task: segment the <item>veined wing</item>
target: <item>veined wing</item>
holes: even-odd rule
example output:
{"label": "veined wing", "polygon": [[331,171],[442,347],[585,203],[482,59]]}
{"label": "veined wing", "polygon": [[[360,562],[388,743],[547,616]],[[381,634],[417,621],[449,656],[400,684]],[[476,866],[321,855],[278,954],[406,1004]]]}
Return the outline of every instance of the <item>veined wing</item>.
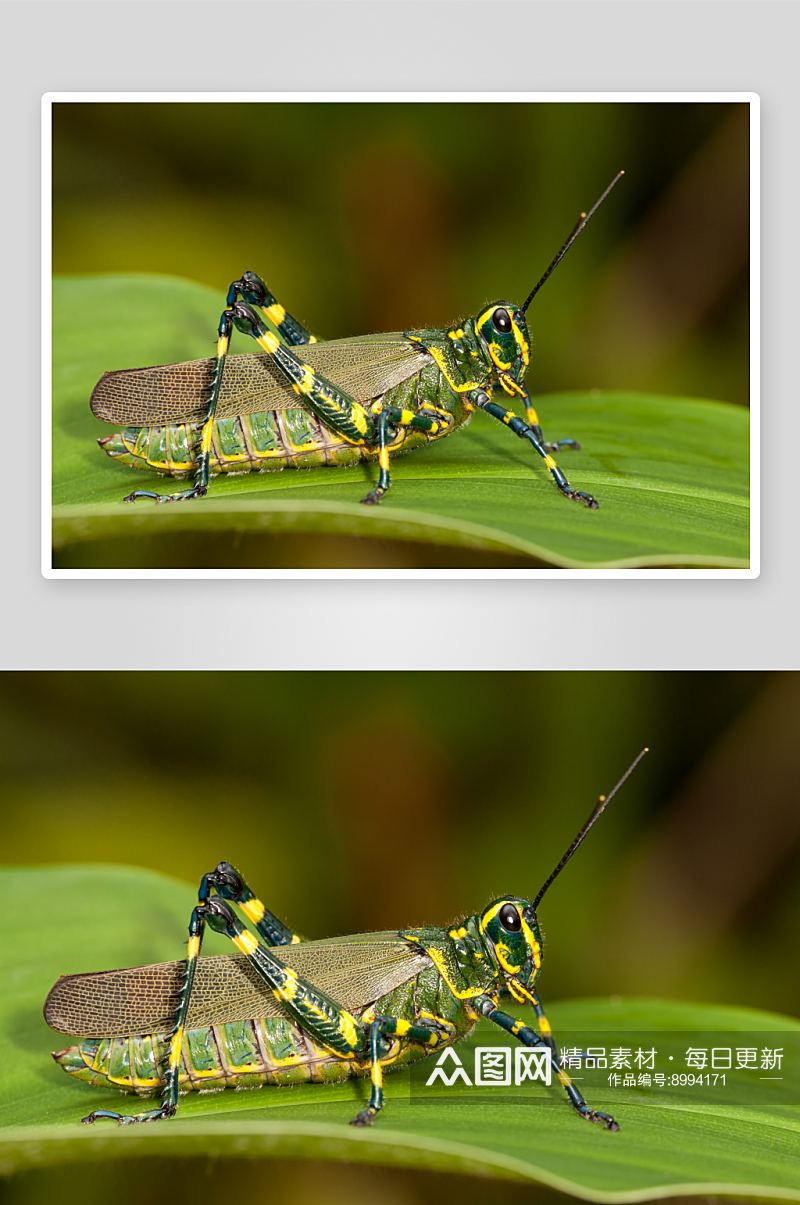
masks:
{"label": "veined wing", "polygon": [[[74,1036],[94,1038],[125,1036],[167,1032],[174,1022],[185,964],[183,960],[135,968],[60,977],[43,1005],[45,1019],[52,1029]],[[396,930],[274,947],[274,955],[349,1011],[359,1011],[432,965],[429,957],[398,937]],[[186,1028],[196,1028],[228,1022],[286,1015],[274,995],[243,956],[201,957],[198,961]]]}
{"label": "veined wing", "polygon": [[[215,360],[209,359],[105,373],[93,390],[89,404],[95,416],[105,422],[138,426],[156,426],[189,421],[201,421],[205,416]],[[414,375],[432,361],[428,353],[405,339],[400,331],[306,345],[287,349],[359,402],[367,402]],[[267,354],[242,354],[227,357],[216,415],[220,418],[303,405],[298,396]]]}

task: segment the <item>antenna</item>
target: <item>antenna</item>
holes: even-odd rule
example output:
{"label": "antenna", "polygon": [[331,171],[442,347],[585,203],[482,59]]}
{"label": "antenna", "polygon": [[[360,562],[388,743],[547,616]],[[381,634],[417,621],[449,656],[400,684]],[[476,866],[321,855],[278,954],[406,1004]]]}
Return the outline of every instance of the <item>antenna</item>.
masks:
{"label": "antenna", "polygon": [[534,288],[521,308],[524,314],[533,298],[551,274],[585,226],[619,180],[625,173],[621,170],[588,213],[582,213],[576,225],[565,242],[539,281]]}
{"label": "antenna", "polygon": [[649,750],[646,746],[635,759],[629,768],[607,796],[601,796],[587,821],[576,837],[555,869],[549,877],[530,906],[530,912],[535,913],[539,903],[545,893],[573,855],[604,810],[607,805],[625,782],[642,759]]}

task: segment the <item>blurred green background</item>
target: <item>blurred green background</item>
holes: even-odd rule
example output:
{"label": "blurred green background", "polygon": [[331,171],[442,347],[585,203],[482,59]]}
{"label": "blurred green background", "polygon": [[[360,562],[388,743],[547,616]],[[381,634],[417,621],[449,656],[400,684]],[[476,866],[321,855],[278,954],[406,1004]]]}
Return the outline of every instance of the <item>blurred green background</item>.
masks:
{"label": "blurred green background", "polygon": [[[789,673],[110,673],[8,673],[0,676],[4,856],[9,863],[118,862],[157,868],[194,883],[223,857],[238,864],[267,905],[309,937],[451,921],[504,892],[534,895],[602,793],[607,792],[643,745],[652,750],[540,906],[546,945],[541,984],[544,1004],[561,997],[621,994],[715,1001],[799,1014],[800,990],[795,964],[800,907],[800,742],[800,675]],[[142,1197],[165,1203],[196,1192],[239,1191],[252,1201],[409,1203],[462,1201],[470,1183],[457,1177],[330,1167],[146,1161],[124,1177],[104,1166],[33,1172],[0,1185],[3,1205],[51,1200],[132,1203]],[[557,1197],[526,1186],[502,1188],[508,1202],[549,1202]],[[287,631],[274,639],[318,639]]]}
{"label": "blurred green background", "polygon": [[748,403],[748,302],[749,138],[747,105],[719,103],[365,104],[338,103],[103,104],[58,102],[53,109],[53,270],[58,273],[146,271],[182,275],[216,287],[222,304],[228,284],[247,268],[263,274],[280,301],[321,337],[445,325],[496,298],[523,301],[572,227],[621,167],[627,174],[528,314],[536,348],[528,383],[534,392],[590,388],[630,389]]}

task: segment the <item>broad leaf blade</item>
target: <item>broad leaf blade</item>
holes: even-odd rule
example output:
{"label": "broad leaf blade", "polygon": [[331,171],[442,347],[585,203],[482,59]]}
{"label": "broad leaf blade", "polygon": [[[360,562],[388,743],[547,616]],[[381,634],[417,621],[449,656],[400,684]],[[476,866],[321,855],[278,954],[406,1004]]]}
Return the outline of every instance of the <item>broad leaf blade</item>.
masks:
{"label": "broad leaf blade", "polygon": [[[379,508],[364,508],[358,502],[376,478],[373,464],[347,470],[323,468],[216,477],[206,500],[173,506],[123,505],[121,499],[134,488],[171,490],[170,480],[119,465],[103,454],[95,443],[114,429],[95,420],[87,408],[91,389],[104,371],[209,355],[221,303],[212,289],[188,281],[156,276],[61,277],[54,284],[54,542],[58,566],[237,566],[313,563],[312,536],[345,541],[344,551],[327,552],[355,565],[366,544],[376,556],[381,542],[394,541],[410,550],[404,563],[436,563],[437,548],[447,566],[466,554],[506,556],[521,565],[562,567],[715,566],[747,567],[749,555],[748,413],[725,403],[614,392],[558,394],[535,399],[548,438],[578,437],[582,451],[563,451],[558,457],[574,486],[597,495],[601,509],[592,512],[561,497],[534,451],[484,414],[477,414],[465,430],[393,461],[393,489]],[[286,549],[286,539],[306,550],[298,558]]]}
{"label": "broad leaf blade", "polygon": [[[366,1098],[364,1082],[186,1096],[175,1120],[139,1128],[81,1127],[78,1120],[91,1108],[106,1107],[135,1111],[136,1099],[82,1085],[64,1074],[49,1058],[49,1051],[68,1043],[44,1026],[41,1003],[57,975],[173,958],[182,940],[195,894],[191,887],[159,874],[125,867],[66,866],[2,872],[6,914],[0,968],[10,989],[0,1000],[0,1051],[5,1072],[0,1087],[0,1167],[9,1170],[35,1164],[141,1155],[218,1154],[360,1161],[486,1174],[540,1182],[587,1200],[628,1201],[696,1193],[750,1195],[776,1200],[800,1200],[800,1113],[796,1104],[752,1107],[699,1104],[655,1094],[647,1105],[634,1093],[594,1093],[592,1105],[614,1111],[623,1128],[616,1135],[579,1121],[557,1088],[533,1092],[523,1105],[509,1096],[476,1101],[466,1091],[424,1103],[410,1100],[408,1072],[386,1076],[387,1107],[375,1127],[360,1133],[347,1124]],[[774,1030],[789,1039],[800,1029],[796,1021],[746,1009],[652,1001],[572,1001],[548,1008],[556,1030],[601,1028],[605,1031],[731,1029],[747,1032]],[[781,1101],[797,1099],[800,1072],[790,1065]],[[496,1029],[485,1024],[480,1040],[496,1041]]]}

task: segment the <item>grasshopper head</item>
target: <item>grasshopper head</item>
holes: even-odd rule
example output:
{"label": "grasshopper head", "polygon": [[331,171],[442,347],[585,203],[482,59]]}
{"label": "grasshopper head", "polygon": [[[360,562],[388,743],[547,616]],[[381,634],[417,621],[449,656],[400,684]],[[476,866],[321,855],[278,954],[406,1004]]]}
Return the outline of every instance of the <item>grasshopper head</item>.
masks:
{"label": "grasshopper head", "polygon": [[517,381],[522,381],[530,362],[529,337],[525,316],[521,308],[511,303],[498,301],[486,307],[475,321],[475,330],[491,361],[494,372],[510,375]]}
{"label": "grasshopper head", "polygon": [[535,914],[530,912],[530,904],[521,898],[507,897],[492,902],[480,916],[478,927],[504,978],[528,984],[532,983],[541,965],[541,936]]}

